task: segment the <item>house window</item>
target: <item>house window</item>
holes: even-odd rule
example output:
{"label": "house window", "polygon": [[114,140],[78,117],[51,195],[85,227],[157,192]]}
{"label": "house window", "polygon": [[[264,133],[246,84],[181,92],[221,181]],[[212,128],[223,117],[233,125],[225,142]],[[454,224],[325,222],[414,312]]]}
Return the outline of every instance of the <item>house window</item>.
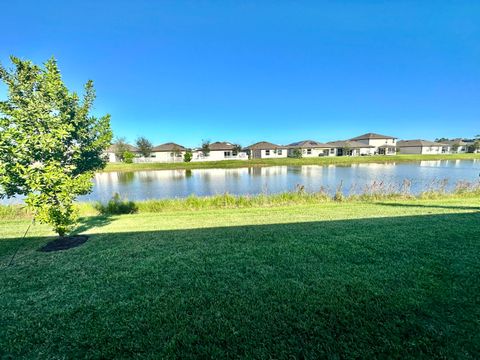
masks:
{"label": "house window", "polygon": [[330,154],[335,154],[335,149],[333,148],[331,149],[330,150]]}
{"label": "house window", "polygon": [[312,149],[307,149],[307,154],[310,155],[311,155],[312,151]]}
{"label": "house window", "polygon": [[278,155],[282,155],[282,150],[280,149],[278,149],[277,152]]}
{"label": "house window", "polygon": [[231,157],[231,152],[229,151],[225,151],[224,154],[225,159],[227,157]]}
{"label": "house window", "polygon": [[265,150],[265,154],[266,156],[270,156],[270,150]]}

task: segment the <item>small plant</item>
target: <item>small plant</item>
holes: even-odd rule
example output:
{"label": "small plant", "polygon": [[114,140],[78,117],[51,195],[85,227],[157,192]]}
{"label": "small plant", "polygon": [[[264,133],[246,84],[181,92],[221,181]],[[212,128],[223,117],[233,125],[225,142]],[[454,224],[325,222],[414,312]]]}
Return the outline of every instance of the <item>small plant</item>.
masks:
{"label": "small plant", "polygon": [[184,155],[184,159],[183,157],[184,162],[189,163],[187,162],[191,162],[193,155],[191,151],[189,150],[187,150]]}
{"label": "small plant", "polygon": [[123,154],[123,161],[128,164],[129,164],[133,163],[134,155],[133,153],[127,150]]}
{"label": "small plant", "polygon": [[294,149],[292,153],[292,156],[290,157],[295,158],[302,158],[302,153],[300,149]]}
{"label": "small plant", "polygon": [[123,200],[118,193],[115,193],[113,197],[109,200],[107,204],[103,204],[99,202],[95,204],[95,208],[100,214],[105,215],[111,215],[132,214],[138,212],[138,207],[133,201]]}

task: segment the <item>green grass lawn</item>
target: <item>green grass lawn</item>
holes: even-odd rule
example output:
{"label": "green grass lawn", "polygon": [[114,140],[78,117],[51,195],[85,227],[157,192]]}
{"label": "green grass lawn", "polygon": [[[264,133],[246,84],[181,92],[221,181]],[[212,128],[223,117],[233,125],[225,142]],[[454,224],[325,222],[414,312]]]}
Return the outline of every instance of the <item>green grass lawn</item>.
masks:
{"label": "green grass lawn", "polygon": [[90,233],[90,240],[80,247],[55,253],[43,253],[36,250],[51,239],[48,227],[33,225],[28,239],[20,240],[29,223],[28,219],[0,220],[0,358],[200,358],[403,358],[422,357],[477,359],[480,351],[480,199],[476,197],[442,199],[311,204],[257,208],[170,212],[83,218],[78,232]]}
{"label": "green grass lawn", "polygon": [[468,159],[480,159],[480,154],[443,154],[439,155],[406,155],[384,156],[365,156],[343,157],[328,157],[306,158],[297,159],[293,158],[269,159],[255,159],[244,161],[232,160],[205,162],[194,162],[186,163],[182,162],[174,163],[136,163],[132,164],[118,163],[108,163],[104,171],[108,172],[113,171],[133,171],[152,170],[185,169],[216,168],[232,168],[245,167],[268,166],[295,165],[330,165],[334,164],[341,165],[347,165],[357,163],[373,163],[396,162],[406,162],[428,160],[445,160]]}

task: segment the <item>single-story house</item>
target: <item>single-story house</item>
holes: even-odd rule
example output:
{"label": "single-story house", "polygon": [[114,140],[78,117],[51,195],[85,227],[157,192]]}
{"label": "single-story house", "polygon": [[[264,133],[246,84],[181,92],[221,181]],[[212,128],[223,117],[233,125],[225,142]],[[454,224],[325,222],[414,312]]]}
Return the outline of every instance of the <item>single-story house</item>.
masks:
{"label": "single-story house", "polygon": [[362,142],[350,140],[346,140],[342,141],[338,141],[328,142],[327,144],[330,148],[331,155],[342,156],[360,156],[373,155],[375,150],[374,146],[366,144]]}
{"label": "single-story house", "polygon": [[247,153],[251,159],[262,158],[285,158],[288,154],[287,147],[279,145],[264,141],[258,142],[247,147],[245,149]]}
{"label": "single-story house", "polygon": [[469,144],[461,139],[452,139],[454,140],[443,141],[441,142],[450,146],[450,152],[453,153],[464,153],[468,152],[468,146]]}
{"label": "single-story house", "polygon": [[[108,162],[120,162],[120,160],[117,155],[117,144],[112,144],[107,148],[106,153]],[[134,146],[127,144],[125,146],[125,150],[130,152],[134,154],[136,156],[134,157],[140,156],[140,152],[138,148]]]}
{"label": "single-story house", "polygon": [[405,140],[397,142],[397,147],[398,151],[402,154],[438,154],[447,153],[450,151],[450,147],[448,144],[433,142],[425,140],[418,139],[416,140]]}
{"label": "single-story house", "polygon": [[296,153],[299,151],[302,157],[309,157],[330,156],[330,146],[326,144],[320,143],[316,141],[310,140],[304,140],[287,145],[288,151],[288,157],[295,157]]}
{"label": "single-story house", "polygon": [[396,144],[397,142],[395,137],[389,136],[373,133],[368,133],[349,139],[352,141],[357,141],[374,147],[374,154],[379,155],[396,155]]}
{"label": "single-story house", "polygon": [[149,158],[149,161],[156,162],[168,163],[173,162],[182,162],[185,153],[187,149],[184,146],[171,142],[165,143],[154,147],[152,150],[151,158]]}
{"label": "single-story house", "polygon": [[247,154],[239,148],[239,146],[229,142],[215,142],[210,144],[209,145],[209,150],[206,154],[201,148],[194,149],[193,154],[192,161],[210,161],[233,160],[248,160]]}

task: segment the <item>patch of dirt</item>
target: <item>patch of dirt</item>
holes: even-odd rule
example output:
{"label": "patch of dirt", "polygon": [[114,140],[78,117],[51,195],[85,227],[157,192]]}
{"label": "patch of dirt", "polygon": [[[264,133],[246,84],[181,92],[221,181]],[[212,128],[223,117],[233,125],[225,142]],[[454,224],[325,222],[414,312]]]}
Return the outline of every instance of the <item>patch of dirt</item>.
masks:
{"label": "patch of dirt", "polygon": [[79,246],[86,242],[89,236],[83,235],[75,235],[73,236],[67,236],[61,237],[46,244],[46,245],[39,249],[39,251],[46,252],[65,250]]}

